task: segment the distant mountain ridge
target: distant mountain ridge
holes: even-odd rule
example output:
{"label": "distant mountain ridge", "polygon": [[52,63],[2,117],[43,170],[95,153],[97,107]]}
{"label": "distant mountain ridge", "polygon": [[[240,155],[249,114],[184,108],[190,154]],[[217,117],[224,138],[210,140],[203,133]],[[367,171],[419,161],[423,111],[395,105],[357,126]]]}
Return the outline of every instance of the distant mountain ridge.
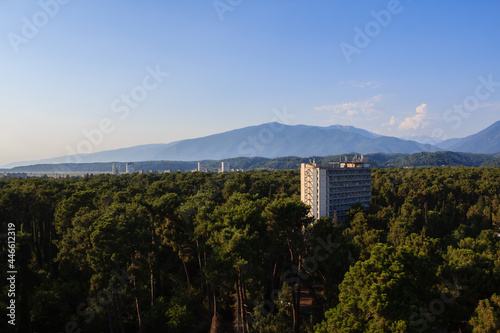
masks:
{"label": "distant mountain ridge", "polygon": [[459,139],[450,139],[438,144],[438,146],[446,150],[461,152],[483,153],[490,154],[494,154],[500,152],[500,121],[498,121],[485,129],[475,134]]}
{"label": "distant mountain ridge", "polygon": [[360,134],[369,138],[376,138],[382,136],[371,132],[351,126],[336,125],[332,125],[327,127],[328,128],[341,130],[345,132],[348,132]]}
{"label": "distant mountain ridge", "polygon": [[4,167],[13,167],[34,164],[77,163],[133,162],[142,161],[180,161],[219,160],[240,157],[256,157],[275,158],[285,156],[295,156],[300,157],[338,155],[348,153],[370,154],[374,153],[395,154],[409,154],[421,152],[433,152],[445,150],[478,153],[486,153],[491,154],[500,152],[500,121],[474,135],[461,139],[453,139],[442,142],[437,146],[388,136],[384,136],[351,126],[334,125],[326,127],[303,125],[287,125],[274,122],[242,128],[198,138],[178,141],[165,144],[151,144],[81,155],[64,156],[37,161],[13,163]]}
{"label": "distant mountain ridge", "polygon": [[[411,153],[425,151],[438,151],[438,147],[392,137],[378,135],[368,131],[349,126],[334,125],[326,127],[303,125],[287,125],[274,122],[229,131],[199,138],[178,141],[166,144],[152,144],[82,155],[65,156],[37,161],[38,164],[68,163],[125,162],[165,160],[188,161],[242,157],[260,157],[273,158],[283,156],[294,156],[305,157],[313,155],[324,156],[355,152],[362,154],[375,153]],[[5,167],[13,167],[27,164],[20,162],[11,164]]]}

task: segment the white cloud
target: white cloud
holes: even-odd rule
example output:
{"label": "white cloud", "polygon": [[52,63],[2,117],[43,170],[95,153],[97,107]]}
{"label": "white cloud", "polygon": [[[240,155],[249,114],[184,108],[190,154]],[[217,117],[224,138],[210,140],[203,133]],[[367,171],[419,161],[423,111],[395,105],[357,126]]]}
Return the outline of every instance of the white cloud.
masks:
{"label": "white cloud", "polygon": [[348,117],[362,113],[365,116],[369,115],[374,112],[380,111],[374,105],[382,100],[382,95],[377,95],[365,100],[361,101],[349,102],[341,104],[314,107],[316,111],[328,111],[332,112],[336,115],[344,115]]}
{"label": "white cloud", "polygon": [[392,116],[389,121],[390,122],[382,124],[382,126],[391,126],[395,125],[396,121],[396,118],[393,116]]}
{"label": "white cloud", "polygon": [[416,108],[416,113],[413,117],[408,117],[399,125],[398,129],[401,130],[415,130],[423,128],[429,124],[426,120],[427,116],[427,105],[424,103]]}

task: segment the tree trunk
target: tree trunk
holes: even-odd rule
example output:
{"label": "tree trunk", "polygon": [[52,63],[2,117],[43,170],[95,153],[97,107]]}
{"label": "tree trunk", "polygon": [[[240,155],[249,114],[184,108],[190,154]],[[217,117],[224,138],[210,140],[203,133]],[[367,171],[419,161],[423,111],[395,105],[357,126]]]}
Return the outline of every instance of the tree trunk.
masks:
{"label": "tree trunk", "polygon": [[151,266],[150,274],[151,272],[150,278],[151,282],[150,280],[151,288],[150,286],[151,292],[151,307],[155,306],[154,305],[154,273],[152,268]]}
{"label": "tree trunk", "polygon": [[139,304],[138,299],[139,298],[135,297],[136,307],[138,316],[139,328],[139,332],[142,333],[143,333],[142,324],[142,318]]}
{"label": "tree trunk", "polygon": [[244,283],[242,283],[242,291],[243,299],[242,299],[244,310],[244,321],[247,333],[248,332],[250,332],[249,322],[248,315],[247,305],[246,288]]}
{"label": "tree trunk", "polygon": [[[140,309],[140,307],[137,295],[136,294],[135,298],[137,314],[138,318],[139,328],[139,332],[142,333],[143,333],[142,322],[142,317]],[[133,283],[134,291],[137,291],[136,284],[136,280],[134,276],[133,279]]]}
{"label": "tree trunk", "polygon": [[298,332],[297,329],[297,322],[296,317],[297,319],[296,310],[297,312],[296,305],[296,294],[293,285],[291,287],[292,305],[292,310],[293,326],[294,332]]}
{"label": "tree trunk", "polygon": [[154,274],[153,265],[154,251],[148,254],[148,260],[150,271],[150,297],[151,299],[150,302],[152,308],[154,305]]}
{"label": "tree trunk", "polygon": [[246,333],[245,325],[246,323],[245,306],[244,299],[243,288],[241,280],[240,281],[240,287],[239,285],[240,291],[240,299],[241,299],[240,303],[241,311],[240,309],[241,320],[242,332],[245,333]]}
{"label": "tree trunk", "polygon": [[200,241],[196,240],[197,254],[199,267],[200,273],[200,291],[201,289],[203,299],[205,299],[205,298],[204,279],[203,278],[203,270],[202,266],[201,257],[199,249],[199,242]]}
{"label": "tree trunk", "polygon": [[244,333],[248,332],[248,322],[246,306],[246,298],[244,284],[240,278],[240,286],[239,284],[241,299],[241,304],[240,302],[241,310],[240,312],[241,314],[242,332]]}
{"label": "tree trunk", "polygon": [[245,302],[245,298],[243,284],[241,280],[241,270],[239,269],[238,273],[237,290],[238,300],[238,304],[239,308],[237,312],[239,316],[238,320],[239,324],[236,331],[245,333],[246,331],[246,317]]}
{"label": "tree trunk", "polygon": [[215,292],[214,290],[213,295],[213,306],[214,310],[213,311],[213,315],[211,324],[210,333],[218,333],[220,328],[219,319],[217,313],[217,306]]}
{"label": "tree trunk", "polygon": [[490,200],[489,203],[489,228],[490,230],[493,226],[493,215],[492,211],[493,209],[492,204],[492,200]]}
{"label": "tree trunk", "polygon": [[188,273],[187,269],[186,264],[183,258],[181,258],[181,262],[182,261],[185,272],[187,282],[188,286],[190,286],[190,282]]}
{"label": "tree trunk", "polygon": [[274,282],[275,280],[277,265],[276,261],[274,261],[274,265],[272,273],[271,286],[271,291],[272,291],[276,288],[273,286],[275,286]]}
{"label": "tree trunk", "polygon": [[240,320],[241,316],[240,312],[241,308],[241,299],[239,283],[239,276],[238,279],[236,283],[235,284],[236,297],[235,316],[235,328],[236,332],[240,332],[240,325],[241,321]]}

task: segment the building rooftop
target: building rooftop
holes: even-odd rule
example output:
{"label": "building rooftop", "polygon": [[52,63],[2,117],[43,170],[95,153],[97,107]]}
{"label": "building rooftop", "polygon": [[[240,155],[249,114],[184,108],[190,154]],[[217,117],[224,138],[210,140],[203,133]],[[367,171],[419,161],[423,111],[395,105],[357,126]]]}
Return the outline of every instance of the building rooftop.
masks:
{"label": "building rooftop", "polygon": [[329,162],[328,166],[323,164],[323,165],[315,163],[316,162],[310,163],[305,163],[313,166],[319,168],[329,169],[334,168],[370,168],[370,164],[368,162],[358,161],[344,161],[342,162]]}

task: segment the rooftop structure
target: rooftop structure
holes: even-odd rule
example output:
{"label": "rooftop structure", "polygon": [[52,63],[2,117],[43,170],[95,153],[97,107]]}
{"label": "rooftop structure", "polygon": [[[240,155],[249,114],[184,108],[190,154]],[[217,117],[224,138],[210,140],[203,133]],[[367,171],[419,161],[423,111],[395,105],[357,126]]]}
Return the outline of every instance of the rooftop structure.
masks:
{"label": "rooftop structure", "polygon": [[353,204],[358,203],[364,206],[369,206],[371,199],[371,169],[369,164],[359,160],[329,163],[331,165],[321,165],[314,163],[301,163],[301,200],[312,208],[310,214],[316,219],[327,216],[332,218],[336,217],[340,221],[344,221],[347,216],[347,212]]}

